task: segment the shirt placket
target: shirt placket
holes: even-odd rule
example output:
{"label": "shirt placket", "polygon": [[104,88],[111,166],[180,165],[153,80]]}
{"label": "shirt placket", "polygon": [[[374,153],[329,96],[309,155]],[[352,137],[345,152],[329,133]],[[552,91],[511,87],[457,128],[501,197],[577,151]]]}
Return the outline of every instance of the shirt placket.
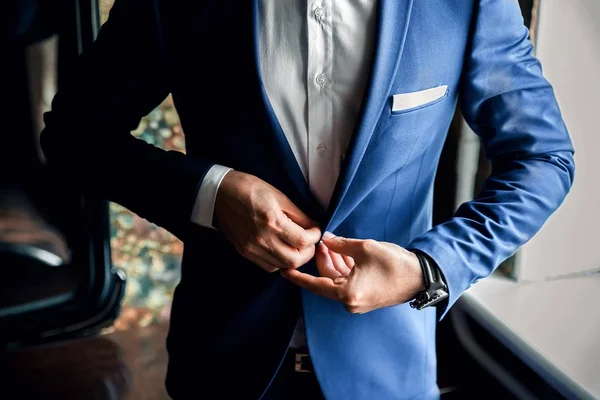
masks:
{"label": "shirt placket", "polygon": [[333,84],[333,35],[332,0],[307,0],[307,32],[308,36],[307,63],[308,128],[307,137],[308,182],[312,192],[323,205],[327,206],[335,185],[335,178],[331,166],[332,155],[334,151],[335,142],[333,136],[333,100],[332,96]]}

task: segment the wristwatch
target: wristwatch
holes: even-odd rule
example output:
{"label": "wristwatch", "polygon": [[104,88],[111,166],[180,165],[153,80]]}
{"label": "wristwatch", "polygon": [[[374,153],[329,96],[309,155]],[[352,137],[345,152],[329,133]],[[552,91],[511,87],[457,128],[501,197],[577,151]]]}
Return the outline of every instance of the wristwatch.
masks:
{"label": "wristwatch", "polygon": [[448,288],[444,280],[442,273],[437,265],[429,256],[422,252],[417,250],[413,250],[419,260],[422,269],[425,282],[425,290],[417,295],[415,299],[410,304],[411,307],[420,310],[426,307],[434,306],[438,305],[448,298]]}

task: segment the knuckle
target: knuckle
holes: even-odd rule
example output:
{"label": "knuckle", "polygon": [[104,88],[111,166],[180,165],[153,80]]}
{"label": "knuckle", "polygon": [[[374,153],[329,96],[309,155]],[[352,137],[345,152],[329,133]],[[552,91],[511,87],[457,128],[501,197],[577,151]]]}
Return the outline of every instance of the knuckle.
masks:
{"label": "knuckle", "polygon": [[254,240],[255,245],[260,248],[269,252],[270,254],[272,251],[272,242],[269,237],[257,236]]}
{"label": "knuckle", "polygon": [[241,249],[245,252],[250,253],[252,250],[256,242],[255,238],[251,237],[248,237],[244,239],[241,244]]}
{"label": "knuckle", "polygon": [[302,260],[300,260],[297,258],[291,258],[287,261],[286,265],[290,268],[295,269],[300,268],[303,264]]}
{"label": "knuckle", "polygon": [[378,242],[372,239],[368,239],[368,240],[363,241],[361,245],[362,246],[362,250],[366,252],[372,251],[378,246]]}
{"label": "knuckle", "polygon": [[248,256],[249,252],[249,247],[245,244],[247,243],[244,242],[237,244],[235,247],[238,253],[239,253],[244,256]]}
{"label": "knuckle", "polygon": [[305,248],[309,246],[310,244],[310,242],[305,232],[302,235],[298,237],[297,242],[297,246],[298,244],[299,248]]}
{"label": "knuckle", "polygon": [[280,261],[282,264],[282,268],[293,268],[293,261],[290,257],[283,255],[279,257],[278,257]]}
{"label": "knuckle", "polygon": [[259,236],[249,236],[245,238],[241,242],[238,247],[238,251],[245,256],[249,255],[253,255],[256,251],[258,247],[265,247],[261,244],[262,242]]}
{"label": "knuckle", "polygon": [[296,269],[297,269],[303,266],[310,261],[313,257],[309,255],[303,255],[294,259],[293,264],[293,268]]}
{"label": "knuckle", "polygon": [[363,297],[361,293],[359,292],[354,291],[348,293],[344,295],[342,301],[346,307],[355,308],[360,306]]}
{"label": "knuckle", "polygon": [[356,306],[350,306],[346,305],[343,307],[347,310],[346,311],[352,314],[359,314],[360,312],[360,308]]}
{"label": "knuckle", "polygon": [[277,230],[281,228],[282,224],[281,216],[276,212],[274,211],[269,211],[265,216],[265,224],[268,229],[273,230]]}

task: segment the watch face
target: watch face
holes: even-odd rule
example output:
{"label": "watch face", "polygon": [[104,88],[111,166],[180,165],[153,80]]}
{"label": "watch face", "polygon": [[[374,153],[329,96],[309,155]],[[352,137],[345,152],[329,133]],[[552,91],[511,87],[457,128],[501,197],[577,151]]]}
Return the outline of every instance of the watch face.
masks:
{"label": "watch face", "polygon": [[437,300],[445,296],[446,294],[446,292],[441,289],[437,289],[433,294],[432,293],[431,300]]}

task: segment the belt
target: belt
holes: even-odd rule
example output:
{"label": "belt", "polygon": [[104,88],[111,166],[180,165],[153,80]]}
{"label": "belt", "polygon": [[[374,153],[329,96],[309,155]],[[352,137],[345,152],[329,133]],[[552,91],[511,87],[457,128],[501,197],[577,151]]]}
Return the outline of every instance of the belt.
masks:
{"label": "belt", "polygon": [[312,365],[311,358],[306,349],[298,348],[289,348],[275,378],[265,396],[264,399],[275,400],[285,399],[290,400],[308,399],[315,400],[324,400],[322,392]]}
{"label": "belt", "polygon": [[314,373],[313,365],[309,354],[307,349],[300,349],[290,348],[286,354],[282,367],[295,372],[300,373]]}

